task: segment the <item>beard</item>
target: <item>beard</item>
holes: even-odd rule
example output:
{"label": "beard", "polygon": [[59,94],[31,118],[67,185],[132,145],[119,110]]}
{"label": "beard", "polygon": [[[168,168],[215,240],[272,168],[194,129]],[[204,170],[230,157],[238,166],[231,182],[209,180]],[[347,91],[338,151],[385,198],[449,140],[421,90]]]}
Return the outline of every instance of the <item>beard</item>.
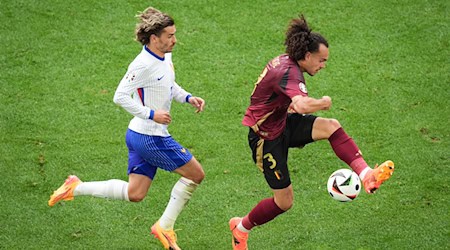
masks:
{"label": "beard", "polygon": [[171,44],[173,45],[162,46],[159,50],[163,52],[164,53],[171,53],[175,45],[176,44]]}

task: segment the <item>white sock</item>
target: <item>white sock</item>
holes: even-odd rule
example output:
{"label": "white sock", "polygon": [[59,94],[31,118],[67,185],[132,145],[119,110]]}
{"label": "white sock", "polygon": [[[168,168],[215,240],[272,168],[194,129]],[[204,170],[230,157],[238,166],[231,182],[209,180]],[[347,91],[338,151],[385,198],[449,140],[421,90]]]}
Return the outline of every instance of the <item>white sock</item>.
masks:
{"label": "white sock", "polygon": [[370,167],[366,167],[359,175],[361,181],[365,179],[364,178],[368,171],[372,169]]}
{"label": "white sock", "polygon": [[165,230],[172,230],[175,222],[178,216],[181,212],[191,197],[193,192],[194,192],[198,185],[193,181],[183,177],[181,177],[174,186],[172,190],[170,199],[167,206],[163,214],[159,220],[160,226]]}
{"label": "white sock", "polygon": [[90,195],[95,197],[115,199],[129,201],[128,194],[128,182],[121,180],[113,179],[111,180],[105,181],[83,182],[78,185],[74,190],[74,196]]}
{"label": "white sock", "polygon": [[246,229],[242,224],[242,220],[237,226],[237,229],[242,232],[247,233],[249,233],[251,230]]}

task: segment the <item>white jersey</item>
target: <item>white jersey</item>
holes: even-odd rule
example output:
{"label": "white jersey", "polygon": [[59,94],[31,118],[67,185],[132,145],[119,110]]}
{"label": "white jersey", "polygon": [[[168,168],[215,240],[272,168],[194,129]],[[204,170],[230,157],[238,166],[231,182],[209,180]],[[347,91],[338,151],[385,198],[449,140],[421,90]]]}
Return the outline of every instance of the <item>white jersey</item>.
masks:
{"label": "white jersey", "polygon": [[170,136],[166,125],[160,124],[150,119],[150,110],[164,110],[170,113],[172,98],[181,103],[186,102],[187,96],[190,94],[180,87],[175,81],[175,75],[170,53],[165,54],[165,58],[161,58],[144,46],[141,52],[129,66],[125,75],[118,86],[114,96],[114,102],[122,107],[135,117],[130,121],[128,128],[138,133],[156,136]]}

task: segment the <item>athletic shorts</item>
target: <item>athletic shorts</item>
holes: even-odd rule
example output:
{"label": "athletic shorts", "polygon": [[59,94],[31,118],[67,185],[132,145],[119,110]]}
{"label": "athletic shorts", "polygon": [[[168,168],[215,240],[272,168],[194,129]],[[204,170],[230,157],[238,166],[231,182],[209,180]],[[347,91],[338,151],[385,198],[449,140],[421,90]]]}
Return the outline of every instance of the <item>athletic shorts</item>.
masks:
{"label": "athletic shorts", "polygon": [[126,135],[126,142],[128,149],[128,174],[134,173],[148,176],[149,178],[153,180],[157,170],[159,168],[169,171],[173,171],[189,162],[192,158],[192,154],[187,149],[183,147],[170,136],[166,137],[156,136],[152,136],[138,133],[128,129]]}
{"label": "athletic shorts", "polygon": [[287,120],[285,129],[281,135],[273,140],[266,140],[262,139],[250,128],[248,137],[249,145],[252,151],[253,160],[263,172],[268,185],[273,189],[282,189],[288,187],[291,183],[287,162],[288,156],[288,149],[291,147],[302,147],[307,144],[313,142],[312,133],[313,124],[317,116],[311,115],[289,114]]}

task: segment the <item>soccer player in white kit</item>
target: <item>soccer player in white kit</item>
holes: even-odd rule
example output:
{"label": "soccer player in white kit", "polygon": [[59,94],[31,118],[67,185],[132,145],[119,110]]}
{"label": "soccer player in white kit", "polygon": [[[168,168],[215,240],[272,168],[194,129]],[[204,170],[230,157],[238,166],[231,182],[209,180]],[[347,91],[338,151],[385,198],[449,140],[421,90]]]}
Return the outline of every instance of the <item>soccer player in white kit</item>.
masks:
{"label": "soccer player in white kit", "polygon": [[83,182],[76,176],[72,175],[67,178],[64,184],[53,193],[48,202],[49,206],[53,206],[61,200],[73,200],[74,196],[88,195],[92,196],[138,202],[144,199],[151,185],[158,168],[177,173],[182,176],[174,186],[167,206],[162,216],[151,228],[151,233],[160,240],[165,249],[178,249],[176,234],[173,229],[175,221],[204,177],[204,172],[201,165],[190,152],[171,137],[167,128],[171,121],[170,109],[173,100],[182,103],[189,103],[199,112],[203,111],[205,102],[202,98],[193,96],[178,85],[175,81],[175,76],[171,58],[171,51],[176,43],[174,19],[156,9],[150,7],[137,16],[140,21],[136,27],[136,38],[143,46],[142,51],[129,66],[114,95],[114,102],[122,107],[134,116],[129,124],[126,136],[126,143],[129,151],[128,168],[129,181],[115,180]]}

